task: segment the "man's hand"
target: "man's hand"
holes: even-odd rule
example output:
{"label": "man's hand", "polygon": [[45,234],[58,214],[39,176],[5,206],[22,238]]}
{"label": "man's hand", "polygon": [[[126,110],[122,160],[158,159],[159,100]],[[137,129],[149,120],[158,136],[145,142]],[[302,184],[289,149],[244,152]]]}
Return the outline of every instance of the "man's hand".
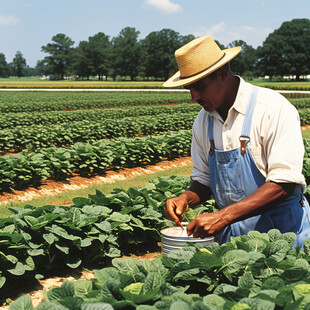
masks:
{"label": "man's hand", "polygon": [[166,200],[165,209],[167,219],[173,221],[177,223],[181,222],[183,218],[183,214],[187,208],[188,205],[194,205],[199,203],[200,199],[198,195],[194,192],[188,190],[183,193],[177,197]]}
{"label": "man's hand", "polygon": [[183,196],[181,195],[175,198],[172,198],[166,201],[165,210],[167,219],[176,222],[182,222],[183,217],[183,213],[184,213],[187,207],[187,199]]}
{"label": "man's hand", "polygon": [[194,238],[207,238],[205,237],[211,236],[217,233],[223,229],[228,223],[222,216],[221,211],[210,213],[198,215],[187,227],[187,232],[188,236],[193,235]]}

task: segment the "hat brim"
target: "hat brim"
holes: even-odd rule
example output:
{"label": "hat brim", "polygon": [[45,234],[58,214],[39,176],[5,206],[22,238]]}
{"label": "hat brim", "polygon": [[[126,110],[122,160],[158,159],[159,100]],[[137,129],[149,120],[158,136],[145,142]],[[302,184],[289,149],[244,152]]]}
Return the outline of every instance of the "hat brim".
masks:
{"label": "hat brim", "polygon": [[180,75],[180,70],[176,73],[166,81],[163,85],[163,87],[180,87],[189,85],[210,74],[218,69],[235,57],[238,55],[241,50],[241,46],[236,46],[238,47],[235,47],[223,50],[224,51],[225,55],[222,59],[213,66],[195,75],[191,76],[187,78],[181,78]]}

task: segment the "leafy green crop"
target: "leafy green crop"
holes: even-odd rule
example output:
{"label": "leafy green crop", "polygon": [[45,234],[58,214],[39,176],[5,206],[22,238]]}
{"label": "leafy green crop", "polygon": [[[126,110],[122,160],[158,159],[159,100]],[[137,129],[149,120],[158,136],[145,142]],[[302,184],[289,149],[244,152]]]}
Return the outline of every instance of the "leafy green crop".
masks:
{"label": "leafy green crop", "polygon": [[[94,271],[96,278],[91,280],[80,280],[73,282],[68,281],[63,283],[61,287],[53,288],[44,293],[46,301],[41,303],[36,309],[56,309],[61,305],[65,309],[135,309],[139,310],[180,309],[208,310],[271,309],[308,309],[310,305],[310,270],[309,265],[310,239],[305,240],[303,250],[299,247],[292,249],[297,236],[293,233],[282,234],[277,230],[271,230],[267,233],[251,232],[246,236],[234,237],[231,241],[220,246],[215,243],[204,246],[199,246],[191,244],[179,250],[172,251],[168,254],[152,261],[146,260],[138,260],[130,258],[112,260],[113,267],[109,267]],[[26,295],[19,298],[11,305],[10,309],[33,309],[30,297]]]}
{"label": "leafy green crop", "polygon": [[190,154],[191,138],[191,130],[181,130],[176,132],[168,132],[163,135],[142,137],[138,137],[134,139],[126,138],[120,138],[117,140],[101,140],[91,144],[78,142],[69,147],[65,147],[61,148],[53,147],[41,149],[36,152],[28,150],[16,155],[7,155],[0,157],[0,191],[9,191],[13,189],[25,188],[30,185],[38,185],[43,180],[49,178],[53,178],[57,180],[62,180],[70,177],[73,172],[77,173],[83,176],[90,176],[103,173],[109,168],[118,169],[126,167],[136,167],[148,164],[153,164],[159,162],[164,158],[172,159]]}
{"label": "leafy green crop", "polygon": [[[173,224],[165,218],[164,205],[166,199],[178,195],[189,186],[189,177],[164,177],[152,181],[142,188],[131,187],[128,191],[116,189],[109,195],[104,195],[99,191],[87,198],[78,197],[73,199],[73,203],[70,207],[48,205],[39,208],[27,205],[24,209],[10,208],[15,214],[8,218],[0,220],[0,286],[1,290],[13,283],[27,277],[33,277],[40,278],[44,272],[57,266],[60,268],[64,265],[71,268],[76,268],[80,266],[88,266],[100,260],[116,257],[142,246],[148,249],[157,247],[157,243],[160,239],[159,231],[163,228]],[[210,207],[207,203],[204,207],[204,212],[208,211]]]}

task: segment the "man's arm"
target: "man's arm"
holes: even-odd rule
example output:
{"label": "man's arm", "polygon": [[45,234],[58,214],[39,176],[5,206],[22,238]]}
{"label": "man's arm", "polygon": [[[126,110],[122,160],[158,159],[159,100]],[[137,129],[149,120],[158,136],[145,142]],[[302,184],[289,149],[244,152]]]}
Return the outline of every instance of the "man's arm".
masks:
{"label": "man's arm", "polygon": [[216,234],[230,224],[237,221],[262,213],[268,209],[284,200],[293,193],[296,184],[292,183],[282,183],[266,182],[251,195],[248,197],[238,202],[228,206],[216,212],[206,214],[202,214],[198,216],[188,225],[187,230],[188,235],[193,234],[193,238],[204,238],[208,236]]}

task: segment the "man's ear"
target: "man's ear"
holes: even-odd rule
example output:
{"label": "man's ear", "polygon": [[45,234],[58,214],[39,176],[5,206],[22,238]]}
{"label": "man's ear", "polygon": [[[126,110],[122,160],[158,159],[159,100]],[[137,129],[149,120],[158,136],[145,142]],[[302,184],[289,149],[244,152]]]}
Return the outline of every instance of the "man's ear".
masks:
{"label": "man's ear", "polygon": [[223,81],[226,80],[226,79],[228,75],[228,65],[226,64],[220,68],[219,71],[219,76]]}

